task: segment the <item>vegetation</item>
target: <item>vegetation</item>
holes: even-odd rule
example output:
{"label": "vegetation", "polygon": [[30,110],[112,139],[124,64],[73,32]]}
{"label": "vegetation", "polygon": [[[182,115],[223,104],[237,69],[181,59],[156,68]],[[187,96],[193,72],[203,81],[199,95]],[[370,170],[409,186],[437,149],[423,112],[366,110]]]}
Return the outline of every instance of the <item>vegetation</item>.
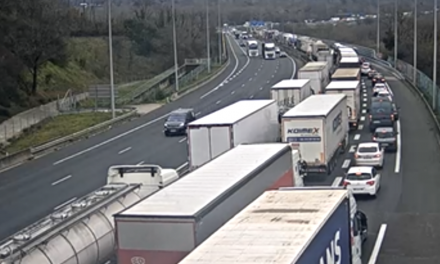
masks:
{"label": "vegetation", "polygon": [[[0,75],[0,122],[22,110],[44,103],[64,93],[69,89],[85,91],[91,83],[105,83],[109,80],[108,39],[105,0],[86,8],[79,8],[79,1],[39,0],[22,0],[12,1],[0,0]],[[122,83],[147,79],[173,66],[172,23],[170,6],[155,1],[143,0],[134,2],[113,0],[113,38],[115,83]],[[203,8],[190,9],[178,7],[176,17],[179,62],[183,63],[184,58],[195,58],[206,57],[205,17]],[[215,25],[217,18],[212,14],[210,24],[212,36],[210,35],[213,58],[217,56]]]}

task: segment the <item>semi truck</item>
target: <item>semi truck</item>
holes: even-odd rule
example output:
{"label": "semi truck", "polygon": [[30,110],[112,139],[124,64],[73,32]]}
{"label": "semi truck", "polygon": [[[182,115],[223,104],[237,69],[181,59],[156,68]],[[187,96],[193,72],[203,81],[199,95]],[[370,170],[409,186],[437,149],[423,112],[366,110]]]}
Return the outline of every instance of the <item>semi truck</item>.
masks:
{"label": "semi truck", "polygon": [[258,42],[255,40],[249,40],[247,46],[248,52],[248,56],[251,57],[258,57],[259,55],[259,51]]}
{"label": "semi truck", "polygon": [[337,162],[338,154],[345,151],[348,140],[348,134],[349,128],[348,121],[348,117],[346,113],[347,105],[347,96],[344,94],[328,94],[323,95],[313,95],[308,98],[283,115],[281,124],[282,142],[289,142],[299,150],[307,175],[314,174],[330,174],[333,170]]}
{"label": "semi truck", "polygon": [[361,62],[359,58],[360,57],[342,57],[339,62],[338,67],[339,68],[360,68]]}
{"label": "semi truck", "polygon": [[308,97],[312,94],[311,81],[308,79],[287,79],[279,82],[271,87],[271,99],[275,100],[278,104],[279,108],[279,122],[281,122],[281,116],[286,112],[299,103]]}
{"label": "semi truck", "polygon": [[313,59],[317,61],[323,61],[328,63],[329,70],[333,65],[333,60],[334,60],[333,56],[333,52],[328,45],[321,41],[322,40],[318,40],[314,42],[313,41],[312,48]]}
{"label": "semi truck", "polygon": [[362,264],[362,243],[365,239],[368,228],[367,217],[361,212],[357,211],[356,201],[350,192],[343,188],[321,187],[306,187],[304,188],[284,188],[274,191],[267,191],[235,216],[180,262],[178,264],[191,264],[210,263],[214,264],[227,263],[266,263],[289,264],[335,264]]}
{"label": "semi truck", "polygon": [[361,78],[359,66],[355,68],[341,68],[336,70],[331,77],[331,81],[359,81]]}
{"label": "semi truck", "polygon": [[309,62],[301,68],[298,72],[297,79],[310,79],[313,92],[313,94],[319,94],[324,92],[324,89],[327,85],[329,81],[329,68],[327,62]]}
{"label": "semi truck", "polygon": [[229,150],[240,144],[251,143],[276,142],[280,137],[278,118],[278,107],[276,101],[272,100],[242,100],[201,118],[189,124],[187,130],[187,140],[189,156],[189,169],[193,170]]}
{"label": "semi truck", "polygon": [[91,193],[70,202],[57,209],[53,213],[0,242],[0,263],[41,264],[94,264],[103,262],[113,255],[116,246],[115,239],[113,215],[122,210],[131,206],[149,195],[175,181],[179,178],[176,169],[164,169],[156,165],[118,165],[109,168],[108,173],[107,184]]}
{"label": "semi truck", "polygon": [[349,126],[351,130],[357,129],[359,124],[360,116],[361,103],[360,102],[360,81],[332,81],[326,88],[326,94],[345,94],[347,97],[347,111]]}
{"label": "semi truck", "polygon": [[288,144],[276,143],[264,144],[241,145],[227,152],[187,175],[178,181],[156,193],[130,208],[115,215],[118,264],[132,264],[134,259],[139,260],[134,263],[152,264],[176,264],[231,218],[267,190],[274,190],[284,187],[303,186],[302,178],[295,174],[295,170],[298,166],[294,164],[292,153],[296,153]]}
{"label": "semi truck", "polygon": [[271,43],[262,43],[262,46],[263,58],[267,60],[272,59],[272,60],[276,59],[276,53],[275,48],[276,48],[275,44],[270,42]]}

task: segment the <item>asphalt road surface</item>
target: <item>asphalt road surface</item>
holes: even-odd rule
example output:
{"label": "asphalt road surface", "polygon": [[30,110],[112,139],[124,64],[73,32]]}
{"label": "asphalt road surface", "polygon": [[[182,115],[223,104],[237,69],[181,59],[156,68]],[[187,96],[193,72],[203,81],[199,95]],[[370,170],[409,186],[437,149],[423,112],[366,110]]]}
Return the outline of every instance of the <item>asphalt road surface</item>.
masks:
{"label": "asphalt road surface", "polygon": [[185,137],[165,138],[162,132],[164,119],[169,112],[180,107],[193,108],[198,117],[206,115],[241,99],[264,98],[269,98],[269,88],[278,81],[292,78],[300,64],[289,58],[278,59],[273,61],[266,61],[260,58],[248,58],[234,39],[228,37],[228,45],[231,62],[227,69],[218,77],[206,86],[199,89],[134,121],[117,127],[104,133],[74,144],[66,148],[4,172],[0,173],[0,213],[3,217],[0,226],[0,239],[7,237],[50,213],[58,206],[88,193],[105,184],[108,166],[120,164],[158,164],[165,168],[177,168],[187,162],[187,146]]}
{"label": "asphalt road surface", "polygon": [[[381,170],[382,180],[382,187],[375,199],[364,197],[357,197],[359,209],[367,214],[369,221],[369,237],[363,249],[363,263],[368,263],[370,257],[375,249],[376,240],[384,239],[382,245],[374,254],[378,253],[377,264],[440,264],[440,251],[438,247],[440,243],[440,183],[440,154],[439,137],[436,132],[435,125],[422,101],[414,90],[397,75],[385,68],[377,67],[384,74],[393,92],[396,103],[400,108],[400,119],[396,126],[399,133],[401,143],[400,148],[396,153],[386,153],[384,168]],[[361,102],[363,114],[363,126],[358,130],[350,133],[350,150],[340,156],[337,167],[331,176],[307,179],[306,184],[311,185],[329,185],[339,182],[348,168],[354,165],[353,158],[353,153],[359,143],[371,141],[372,136],[368,129],[368,119],[365,108],[371,97],[371,81],[364,79],[366,85],[361,94]],[[383,236],[378,234],[381,227],[386,231]]]}

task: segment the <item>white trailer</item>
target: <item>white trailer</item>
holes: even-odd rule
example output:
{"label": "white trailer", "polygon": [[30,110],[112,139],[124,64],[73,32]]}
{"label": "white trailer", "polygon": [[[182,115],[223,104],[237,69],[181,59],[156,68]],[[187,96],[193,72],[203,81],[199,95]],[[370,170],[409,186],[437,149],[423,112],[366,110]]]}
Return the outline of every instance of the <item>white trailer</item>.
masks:
{"label": "white trailer", "polygon": [[356,210],[356,203],[350,192],[345,189],[328,187],[320,188],[289,188],[289,190],[267,191],[229,221],[178,264],[223,264],[227,263],[258,264],[268,263],[277,264],[349,264],[361,264],[361,233],[367,230],[366,225],[362,225],[355,215],[351,213],[352,209]]}
{"label": "white trailer", "polygon": [[289,144],[277,143],[268,144],[240,145],[187,175],[178,181],[156,193],[132,207],[120,213],[115,216],[118,264],[132,264],[134,258],[138,260],[134,263],[153,264],[176,264],[231,218],[267,190],[275,190],[282,187],[295,186],[303,186],[301,177],[295,176],[294,171],[298,166],[292,161],[292,149]]}
{"label": "white trailer", "polygon": [[309,62],[301,68],[298,72],[298,79],[311,79],[311,85],[314,94],[318,94],[323,93],[325,88],[329,81],[329,70],[327,62]]}
{"label": "white trailer", "polygon": [[243,100],[235,103],[199,119],[189,124],[187,131],[187,140],[189,155],[189,159],[190,171],[202,165],[216,157],[240,144],[247,143],[253,143],[276,142],[280,138],[278,116],[278,107],[276,101],[272,100]]}
{"label": "white trailer", "polygon": [[332,81],[326,88],[326,94],[345,94],[347,97],[347,107],[348,121],[351,129],[357,129],[359,124],[361,103],[360,102],[360,81]]}
{"label": "white trailer", "polygon": [[338,153],[344,150],[348,141],[348,133],[349,129],[348,122],[348,116],[346,115],[347,97],[345,94],[331,94],[327,95],[314,95],[308,98],[283,115],[282,120],[282,138],[283,142],[290,142],[294,147],[298,148],[301,158],[306,165],[306,169],[307,173],[331,173],[337,161]]}
{"label": "white trailer", "polygon": [[359,81],[361,78],[360,72],[360,68],[358,67],[354,68],[341,68],[336,70],[331,77],[331,81]]}
{"label": "white trailer", "polygon": [[342,57],[339,62],[338,67],[339,68],[360,68],[361,65],[359,57],[355,56],[357,57]]}
{"label": "white trailer", "polygon": [[271,87],[271,98],[276,101],[280,107],[285,106],[290,108],[298,104],[312,94],[311,81],[308,79],[287,79],[279,82]]}

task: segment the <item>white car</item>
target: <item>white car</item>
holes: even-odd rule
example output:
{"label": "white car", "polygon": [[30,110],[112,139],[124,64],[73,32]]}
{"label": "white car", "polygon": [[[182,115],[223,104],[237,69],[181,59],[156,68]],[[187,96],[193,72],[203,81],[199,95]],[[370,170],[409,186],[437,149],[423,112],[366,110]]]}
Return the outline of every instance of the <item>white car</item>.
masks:
{"label": "white car", "polygon": [[381,175],[374,167],[364,166],[360,166],[358,167],[352,167],[349,169],[343,182],[343,184],[347,189],[351,190],[353,194],[367,194],[375,197],[380,188]]}
{"label": "white car", "polygon": [[368,74],[371,70],[371,66],[369,62],[364,62],[361,67],[361,74],[364,75],[368,75]]}
{"label": "white car", "polygon": [[380,144],[375,142],[371,142],[367,143],[360,143],[355,153],[355,161],[356,165],[361,166],[375,166],[381,168],[383,167],[384,161],[384,149],[380,147]]}

